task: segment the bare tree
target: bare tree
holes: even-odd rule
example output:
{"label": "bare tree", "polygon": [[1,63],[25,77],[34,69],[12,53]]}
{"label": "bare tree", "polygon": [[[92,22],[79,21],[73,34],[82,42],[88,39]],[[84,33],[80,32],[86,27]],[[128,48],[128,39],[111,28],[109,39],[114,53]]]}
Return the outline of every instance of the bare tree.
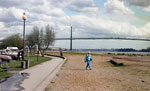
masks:
{"label": "bare tree", "polygon": [[26,43],[30,50],[35,48],[36,45],[39,44],[39,29],[36,25],[35,27],[34,25],[33,30],[30,34],[26,35]]}
{"label": "bare tree", "polygon": [[39,28],[36,26],[34,26],[33,31],[35,43],[36,44],[38,45],[39,43],[39,37],[40,33],[39,32]]}
{"label": "bare tree", "polygon": [[31,33],[27,35],[26,39],[27,41],[27,45],[29,46],[30,50],[33,49],[37,48],[36,47],[37,44],[39,49],[39,50],[44,52],[44,51],[48,49],[48,47],[54,43],[55,34],[52,28],[48,27],[50,26],[48,24],[45,28],[45,33],[44,33],[42,28],[40,32],[39,29],[37,26],[34,27],[32,32]]}
{"label": "bare tree", "polygon": [[38,47],[39,45],[39,50],[42,50],[42,48],[44,45],[44,38],[43,29],[41,29],[39,37],[39,43]]}
{"label": "bare tree", "polygon": [[48,27],[50,26],[48,24],[46,27],[46,33],[44,37],[44,46],[45,46],[44,50],[47,50],[49,46],[53,44],[54,42],[55,34],[52,28]]}
{"label": "bare tree", "polygon": [[26,35],[26,44],[29,48],[30,50],[33,49],[35,44],[34,45],[34,41],[33,34],[29,34],[31,35]]}

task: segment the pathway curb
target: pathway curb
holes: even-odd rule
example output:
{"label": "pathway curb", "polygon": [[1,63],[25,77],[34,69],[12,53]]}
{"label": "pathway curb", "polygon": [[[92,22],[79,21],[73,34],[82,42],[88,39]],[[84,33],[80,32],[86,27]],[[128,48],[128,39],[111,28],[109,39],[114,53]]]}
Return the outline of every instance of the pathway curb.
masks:
{"label": "pathway curb", "polygon": [[[55,77],[57,73],[60,69],[61,67],[67,59],[66,57],[61,58],[63,57],[61,57],[59,58],[55,56],[56,57],[53,57],[49,55],[47,55],[53,58],[51,61],[40,64],[42,65],[37,65],[34,69],[33,67],[22,71],[19,73],[28,73],[30,74],[27,80],[26,78],[22,83],[21,86],[25,88],[23,91],[45,91],[45,89],[49,84],[54,77]],[[44,65],[45,65],[50,68],[46,69],[48,68],[44,68]],[[43,71],[45,71],[45,75],[44,73]],[[43,68],[41,68],[39,67],[43,67]],[[39,71],[40,70],[42,71]],[[36,74],[38,75],[35,75]]]}

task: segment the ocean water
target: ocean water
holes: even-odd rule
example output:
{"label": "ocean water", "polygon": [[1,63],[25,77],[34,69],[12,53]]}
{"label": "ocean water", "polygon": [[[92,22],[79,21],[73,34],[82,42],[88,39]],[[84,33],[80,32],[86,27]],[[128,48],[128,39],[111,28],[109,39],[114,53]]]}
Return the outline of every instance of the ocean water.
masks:
{"label": "ocean water", "polygon": [[[72,43],[72,48],[75,49],[111,49],[126,48],[131,48],[139,50],[142,49],[147,49],[145,48],[150,47],[150,41],[145,41],[129,40],[73,40]],[[70,47],[70,40],[57,40],[53,43],[55,44],[51,47],[63,48],[65,48],[69,49]]]}

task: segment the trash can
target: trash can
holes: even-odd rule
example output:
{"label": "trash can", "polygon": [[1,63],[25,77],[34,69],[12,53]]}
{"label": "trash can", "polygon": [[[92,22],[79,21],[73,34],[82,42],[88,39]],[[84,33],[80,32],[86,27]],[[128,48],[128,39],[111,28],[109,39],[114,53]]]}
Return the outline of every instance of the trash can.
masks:
{"label": "trash can", "polygon": [[22,61],[21,64],[21,68],[25,68],[25,61]]}
{"label": "trash can", "polygon": [[28,69],[29,67],[29,60],[25,60],[25,68]]}

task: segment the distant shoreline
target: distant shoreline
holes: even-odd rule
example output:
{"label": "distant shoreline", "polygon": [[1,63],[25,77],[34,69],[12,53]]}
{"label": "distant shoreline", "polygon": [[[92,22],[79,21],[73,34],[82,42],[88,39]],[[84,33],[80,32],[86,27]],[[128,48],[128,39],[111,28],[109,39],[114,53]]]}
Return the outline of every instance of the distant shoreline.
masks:
{"label": "distant shoreline", "polygon": [[[96,53],[103,53],[110,54],[108,53],[117,54],[150,54],[150,52],[119,52],[113,51],[115,52],[109,51],[91,51],[89,52]],[[73,51],[76,52],[85,53],[89,51]]]}
{"label": "distant shoreline", "polygon": [[[150,53],[150,47],[146,48],[148,49],[141,49],[139,50],[131,48],[124,48],[110,49],[72,49],[72,51],[79,52],[88,52],[89,51],[99,53],[110,53],[108,52],[115,53],[141,53],[139,54],[144,53]],[[70,49],[60,48],[51,48],[48,50],[52,51],[50,50],[55,51],[57,51],[61,50],[66,51],[70,51]]]}
{"label": "distant shoreline", "polygon": [[[104,54],[119,54],[117,55],[122,54],[133,54],[146,55],[146,54],[150,55],[150,52],[124,52],[110,51],[91,51],[93,50],[85,51],[73,51],[75,50],[71,51],[70,52],[84,53],[86,53],[90,51],[91,53]],[[54,50],[52,51],[48,51],[51,52],[60,52],[58,50]],[[68,52],[70,51],[68,50],[66,50],[64,51],[62,52]]]}

